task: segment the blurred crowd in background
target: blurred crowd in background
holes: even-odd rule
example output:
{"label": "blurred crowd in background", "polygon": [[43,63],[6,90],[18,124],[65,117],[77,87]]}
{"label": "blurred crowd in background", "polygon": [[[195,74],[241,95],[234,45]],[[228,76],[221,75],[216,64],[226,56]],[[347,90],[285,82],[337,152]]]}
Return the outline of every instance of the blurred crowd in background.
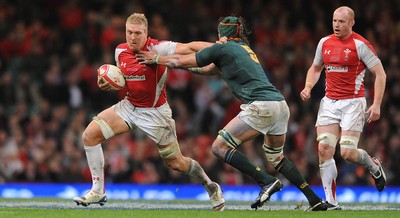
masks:
{"label": "blurred crowd in background", "polygon": [[[356,14],[356,23],[353,29],[368,39],[375,48],[385,68],[387,75],[387,85],[379,121],[366,125],[359,146],[365,148],[369,154],[380,157],[386,171],[389,186],[400,186],[400,23],[400,0],[381,1],[369,0],[360,1],[278,0],[100,0],[0,0],[0,183],[17,182],[62,182],[85,183],[91,180],[81,139],[81,135],[86,126],[97,113],[117,102],[125,93],[100,91],[97,86],[97,68],[104,63],[115,64],[114,51],[117,44],[125,42],[125,19],[133,12],[145,13],[149,21],[149,36],[156,39],[183,42],[198,40],[215,42],[217,38],[217,22],[220,17],[233,15],[245,17],[252,33],[249,38],[252,47],[266,70],[270,79],[285,96],[291,111],[285,154],[297,165],[311,185],[320,185],[315,127],[314,126],[320,99],[324,96],[324,81],[323,76],[313,91],[311,100],[303,103],[298,95],[304,86],[306,73],[313,59],[317,43],[321,37],[332,33],[332,13],[337,6],[346,5],[352,7]],[[253,184],[252,180],[217,159],[210,151],[211,144],[220,129],[239,112],[240,102],[233,96],[222,80],[217,77],[207,77],[191,74],[183,70],[175,69],[170,71],[167,84],[168,96],[176,123],[178,138],[183,154],[194,158],[201,164],[212,179],[226,185]],[[105,156],[105,174],[108,183],[191,183],[188,177],[168,169],[163,164],[152,141],[138,130],[107,140],[103,145]],[[338,167],[338,186],[373,184],[370,174],[361,167],[346,163],[340,156],[335,156]],[[281,178],[270,165],[265,164],[261,147],[262,139],[258,138],[242,145],[240,149],[247,154],[256,165]],[[365,79],[369,106],[373,95],[373,76],[368,72]]]}

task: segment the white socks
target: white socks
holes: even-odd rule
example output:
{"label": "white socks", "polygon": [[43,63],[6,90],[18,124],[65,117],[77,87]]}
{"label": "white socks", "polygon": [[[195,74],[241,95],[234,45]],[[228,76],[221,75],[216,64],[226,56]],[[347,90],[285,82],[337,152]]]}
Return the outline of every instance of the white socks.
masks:
{"label": "white socks", "polygon": [[[320,174],[325,194],[326,198],[326,201],[334,205],[338,205],[336,198],[336,182],[337,174],[338,174],[336,166],[335,161],[334,159],[330,159],[323,162],[323,163],[319,165],[320,169]],[[359,159],[357,163],[365,167],[369,170],[371,174],[375,174],[379,169],[379,166],[372,161],[371,158],[365,150],[361,149],[357,149],[359,155]]]}
{"label": "white socks", "polygon": [[335,161],[334,159],[324,161],[322,164],[319,165],[320,169],[320,174],[325,194],[326,198],[326,201],[334,205],[338,205],[336,198],[336,182],[337,174],[338,174],[336,166]]}
{"label": "white socks", "polygon": [[359,154],[359,159],[358,163],[361,165],[362,165],[367,168],[370,172],[371,174],[375,174],[379,170],[379,166],[372,161],[370,156],[369,155],[365,150],[361,149],[357,149]]}
{"label": "white socks", "polygon": [[189,170],[187,174],[188,175],[195,180],[200,183],[204,186],[206,190],[209,194],[213,192],[215,190],[210,190],[212,182],[198,162],[190,158],[191,162],[190,163]]}
{"label": "white socks", "polygon": [[99,194],[103,194],[105,192],[104,183],[104,158],[103,151],[100,143],[99,145],[91,146],[84,146],[84,147],[86,154],[88,165],[91,173],[92,179],[92,189],[90,190],[94,191]]}

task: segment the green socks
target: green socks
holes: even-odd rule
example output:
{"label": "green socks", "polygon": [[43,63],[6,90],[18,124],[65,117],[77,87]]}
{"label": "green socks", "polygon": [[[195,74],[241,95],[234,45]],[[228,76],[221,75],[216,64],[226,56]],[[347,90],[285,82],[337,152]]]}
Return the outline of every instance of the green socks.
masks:
{"label": "green socks", "polygon": [[249,159],[243,154],[237,150],[235,149],[230,148],[227,152],[225,156],[224,161],[228,164],[232,166],[241,172],[246,174],[248,175],[258,182],[259,185],[262,186],[269,184],[277,180],[276,179],[276,178],[268,174],[261,169],[262,168],[257,167],[251,163]]}
{"label": "green socks", "polygon": [[317,203],[321,201],[321,198],[317,196],[305,180],[304,178],[298,169],[289,159],[285,158],[283,158],[280,163],[276,166],[276,170],[279,172],[284,176],[302,192],[306,197],[311,205],[315,205]]}

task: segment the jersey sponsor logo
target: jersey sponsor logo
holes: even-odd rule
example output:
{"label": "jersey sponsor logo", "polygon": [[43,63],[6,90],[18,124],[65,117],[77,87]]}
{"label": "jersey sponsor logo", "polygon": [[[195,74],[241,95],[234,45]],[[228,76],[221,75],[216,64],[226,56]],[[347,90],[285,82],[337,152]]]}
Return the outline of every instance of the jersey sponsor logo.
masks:
{"label": "jersey sponsor logo", "polygon": [[134,76],[130,75],[132,76],[125,76],[125,79],[128,81],[142,81],[146,80],[145,75],[139,76]]}
{"label": "jersey sponsor logo", "polygon": [[348,72],[348,67],[336,66],[326,65],[326,68],[327,72],[338,72],[342,73],[344,72]]}

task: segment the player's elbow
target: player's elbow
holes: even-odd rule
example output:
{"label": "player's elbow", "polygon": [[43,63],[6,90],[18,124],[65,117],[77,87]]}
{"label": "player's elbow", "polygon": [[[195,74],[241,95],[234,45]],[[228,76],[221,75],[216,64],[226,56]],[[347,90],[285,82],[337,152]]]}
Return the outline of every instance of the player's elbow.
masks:
{"label": "player's elbow", "polygon": [[382,78],[385,82],[387,78],[385,71],[384,70],[382,74]]}

